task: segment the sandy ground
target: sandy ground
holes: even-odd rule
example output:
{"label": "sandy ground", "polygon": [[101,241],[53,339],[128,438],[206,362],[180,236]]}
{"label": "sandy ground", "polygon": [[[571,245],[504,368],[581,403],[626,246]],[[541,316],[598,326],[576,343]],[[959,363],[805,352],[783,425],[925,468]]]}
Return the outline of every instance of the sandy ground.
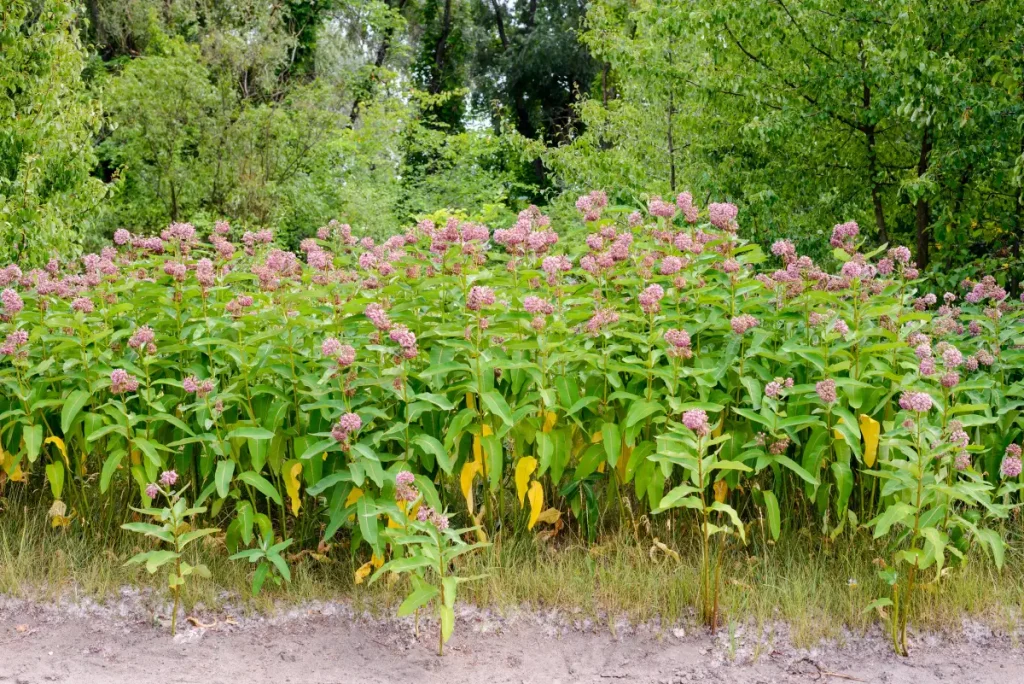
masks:
{"label": "sandy ground", "polygon": [[43,603],[0,596],[0,683],[23,684],[58,682],[81,684],[231,684],[240,683],[365,684],[410,682],[416,684],[589,684],[603,683],[672,684],[687,682],[750,684],[828,682],[873,682],[896,684],[960,683],[995,684],[1024,683],[1024,652],[1018,640],[966,622],[960,634],[943,636],[918,635],[911,658],[894,657],[880,631],[807,650],[790,647],[783,625],[759,633],[741,628],[712,637],[703,631],[647,625],[595,623],[564,614],[520,611],[505,615],[469,607],[461,609],[455,633],[443,658],[436,657],[436,625],[424,619],[418,639],[409,620],[383,620],[355,614],[346,603],[314,604],[265,616],[200,614],[202,627],[187,623],[173,639],[165,623],[166,615],[154,614],[150,601],[127,589],[119,600],[101,606],[90,602]]}

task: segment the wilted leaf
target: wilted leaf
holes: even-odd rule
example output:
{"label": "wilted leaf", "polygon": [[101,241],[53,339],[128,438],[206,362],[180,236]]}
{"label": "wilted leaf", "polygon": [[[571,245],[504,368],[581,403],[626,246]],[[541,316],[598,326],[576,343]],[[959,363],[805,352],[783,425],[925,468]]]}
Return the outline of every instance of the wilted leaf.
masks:
{"label": "wilted leaf", "polygon": [[474,461],[465,463],[461,471],[460,480],[461,490],[466,501],[468,510],[472,513],[474,509],[473,494],[473,482],[477,474],[482,472],[481,462]]}
{"label": "wilted leaf", "polygon": [[374,565],[370,562],[365,563],[356,570],[354,576],[355,584],[362,584],[372,571]]}
{"label": "wilted leaf", "polygon": [[877,451],[880,435],[880,423],[869,416],[865,414],[861,414],[859,418],[861,433],[863,437],[865,446],[863,457],[864,464],[870,468],[875,464],[877,456]]}
{"label": "wilted leaf", "polygon": [[544,499],[544,494],[542,485],[535,480],[531,484],[528,492],[528,496],[531,510],[528,525],[528,529],[532,530],[538,520],[543,507]]}
{"label": "wilted leaf", "polygon": [[516,466],[515,473],[515,481],[518,499],[521,507],[524,506],[530,475],[536,470],[538,463],[535,457],[526,456],[520,459]]}

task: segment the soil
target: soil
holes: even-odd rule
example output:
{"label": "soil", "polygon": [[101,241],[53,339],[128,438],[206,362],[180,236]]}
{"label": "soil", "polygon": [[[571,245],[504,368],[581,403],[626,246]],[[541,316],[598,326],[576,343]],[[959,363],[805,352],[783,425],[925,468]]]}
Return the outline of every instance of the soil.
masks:
{"label": "soil", "polygon": [[980,623],[966,622],[956,635],[916,635],[910,658],[895,657],[880,629],[807,650],[791,647],[784,624],[760,630],[742,627],[713,636],[700,629],[592,621],[564,613],[518,610],[503,614],[471,607],[460,608],[455,633],[442,658],[436,655],[437,628],[435,622],[421,618],[418,638],[411,619],[382,619],[356,612],[347,603],[318,603],[279,611],[274,615],[246,616],[242,611],[195,612],[196,624],[185,620],[175,638],[170,636],[166,607],[133,589],[124,589],[119,599],[101,605],[88,601],[50,603],[0,596],[0,683],[37,684],[56,681],[78,684],[232,684],[239,683],[366,684],[408,682],[416,684],[615,684],[671,684],[691,682],[734,684],[875,682],[889,684],[959,683],[996,684],[1024,683],[1024,657],[1016,635],[997,634]]}

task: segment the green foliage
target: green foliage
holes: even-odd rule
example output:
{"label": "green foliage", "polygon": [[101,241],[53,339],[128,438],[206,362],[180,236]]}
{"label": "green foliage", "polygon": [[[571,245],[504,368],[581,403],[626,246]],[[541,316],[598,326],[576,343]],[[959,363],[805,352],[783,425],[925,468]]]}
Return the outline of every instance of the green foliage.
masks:
{"label": "green foliage", "polygon": [[54,251],[66,251],[75,244],[75,230],[92,219],[92,213],[103,196],[103,184],[89,176],[95,161],[91,140],[99,119],[99,108],[87,95],[81,79],[84,57],[76,30],[75,4],[59,0],[37,2],[10,0],[0,10],[0,122],[0,233],[0,260],[20,260],[33,266],[46,261]]}
{"label": "green foliage", "polygon": [[[547,539],[564,531],[592,542],[623,527],[637,536],[692,531],[702,548],[701,616],[716,627],[725,543],[757,544],[752,524],[763,518],[762,541],[800,534],[834,544],[872,532],[903,566],[920,570],[964,564],[982,552],[1001,564],[1021,489],[1013,454],[1022,429],[1024,355],[1019,348],[1024,308],[989,278],[973,286],[962,307],[919,296],[920,281],[906,250],[861,252],[864,241],[846,225],[832,237],[840,274],[829,274],[783,242],[769,255],[738,236],[729,204],[683,213],[662,202],[647,219],[594,193],[577,201],[585,220],[560,236],[536,207],[520,214],[515,229],[495,231],[445,211],[378,245],[335,221],[299,243],[306,261],[271,244],[272,235],[218,228],[207,242],[188,224],[171,225],[159,239],[119,233],[120,248],[61,265],[50,275],[18,282],[7,268],[0,373],[0,484],[50,510],[54,527],[99,536],[120,522],[134,523],[125,502],[150,507],[151,483],[170,469],[198,493],[192,514],[224,529],[228,552],[255,565],[254,592],[269,578],[288,580],[281,538],[321,555],[342,536],[352,553],[391,570],[437,568],[413,582],[417,599],[446,605],[454,590],[431,594],[426,584],[452,577],[448,550],[466,550],[505,530]],[[404,538],[410,528],[428,533],[429,543]],[[906,419],[921,420],[912,442]],[[449,519],[465,522],[448,532]]]}

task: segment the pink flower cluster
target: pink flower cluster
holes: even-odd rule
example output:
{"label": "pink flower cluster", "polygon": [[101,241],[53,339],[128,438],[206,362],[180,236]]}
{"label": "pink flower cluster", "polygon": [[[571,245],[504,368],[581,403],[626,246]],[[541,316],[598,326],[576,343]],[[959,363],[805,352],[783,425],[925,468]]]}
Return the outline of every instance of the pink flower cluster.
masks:
{"label": "pink flower cluster", "polygon": [[399,325],[391,329],[389,337],[402,348],[402,354],[403,358],[410,359],[414,358],[418,355],[417,340],[416,335],[405,326]]}
{"label": "pink flower cluster", "polygon": [[721,230],[734,233],[739,229],[736,220],[738,214],[738,209],[735,204],[727,203],[710,203],[708,207],[710,223]]}
{"label": "pink flower cluster", "polygon": [[624,261],[629,258],[629,251],[634,238],[633,233],[625,231],[618,234],[613,226],[604,226],[599,233],[592,234],[587,237],[587,243],[592,253],[584,256],[580,260],[580,267],[586,272],[596,275],[602,271],[612,268],[616,263]]}
{"label": "pink flower cluster", "polygon": [[676,206],[669,202],[664,201],[660,196],[655,195],[651,197],[648,203],[648,210],[651,215],[668,219],[673,219],[677,210]]}
{"label": "pink flower cluster", "polygon": [[1000,469],[1000,474],[1005,478],[1014,478],[1019,476],[1022,471],[1022,462],[1021,458],[1022,452],[1020,445],[1015,444],[1011,444],[1006,448]]}
{"label": "pink flower cluster", "polygon": [[449,526],[449,521],[448,517],[439,513],[429,506],[422,506],[417,513],[417,520],[420,522],[428,522],[441,531],[447,530]]}
{"label": "pink flower cluster", "polygon": [[619,318],[619,314],[612,309],[605,308],[597,310],[593,316],[588,321],[585,327],[588,332],[592,334],[596,334],[608,326],[618,322]]}
{"label": "pink flower cluster", "polygon": [[995,303],[1002,302],[1007,296],[1006,290],[1000,287],[993,276],[989,275],[983,277],[981,281],[973,284],[968,281],[964,281],[964,286],[970,288],[969,292],[964,296],[966,302],[974,304],[979,303],[986,299],[988,299]]}
{"label": "pink flower cluster", "polygon": [[542,213],[536,206],[531,205],[528,209],[521,211],[518,215],[516,223],[510,229],[499,229],[494,231],[493,236],[494,242],[503,245],[509,253],[516,256],[535,255],[540,255],[546,252],[559,241],[559,235],[550,228],[550,218]]}
{"label": "pink flower cluster", "polygon": [[638,302],[642,310],[648,314],[654,314],[660,311],[660,302],[665,294],[664,290],[659,284],[650,284],[638,297]]}
{"label": "pink flower cluster", "polygon": [[821,401],[827,405],[831,405],[837,401],[836,382],[832,379],[826,379],[816,383],[815,388],[817,395]]}
{"label": "pink flower cluster", "polygon": [[676,196],[676,204],[682,213],[684,218],[687,223],[693,224],[697,222],[699,217],[699,211],[693,202],[693,198],[690,192],[683,192]]}
{"label": "pink flower cluster", "polygon": [[766,396],[773,398],[779,397],[784,389],[789,389],[793,387],[794,383],[794,379],[791,377],[783,378],[777,377],[765,386],[764,392]]}
{"label": "pink flower cluster", "polygon": [[415,501],[419,498],[420,494],[414,485],[415,479],[414,475],[409,471],[402,470],[396,476],[396,500],[411,503]]}
{"label": "pink flower cluster", "polygon": [[704,410],[696,409],[692,409],[684,412],[682,416],[682,423],[699,437],[707,436],[710,432],[710,428],[707,414]]}
{"label": "pink flower cluster", "polygon": [[0,356],[14,356],[23,357],[27,355],[27,351],[24,348],[28,341],[28,333],[23,330],[17,330],[7,335],[4,342],[0,347]]}
{"label": "pink flower cluster", "polygon": [[393,325],[386,311],[382,305],[373,301],[364,308],[364,314],[379,331],[388,331]]}
{"label": "pink flower cluster", "polygon": [[595,221],[599,220],[602,212],[608,203],[607,195],[602,191],[594,190],[589,193],[578,198],[575,205],[577,210],[583,215],[585,221]]}
{"label": "pink flower cluster", "polygon": [[321,346],[321,351],[324,356],[335,360],[338,366],[344,368],[349,366],[354,362],[356,355],[355,349],[349,345],[345,345],[335,338],[329,337],[324,340]]}
{"label": "pink flower cluster", "polygon": [[112,393],[118,395],[137,391],[139,384],[137,378],[126,371],[122,369],[114,369],[110,375],[111,384],[110,389]]}
{"label": "pink flower cluster", "polygon": [[754,328],[759,326],[759,320],[750,314],[742,314],[732,318],[730,322],[730,326],[735,334],[742,335]]}
{"label": "pink flower cluster", "polygon": [[665,341],[670,345],[668,352],[669,356],[675,358],[690,358],[692,355],[690,335],[685,330],[679,329],[670,329],[665,332],[664,337]]}
{"label": "pink flower cluster", "polygon": [[842,249],[849,254],[854,254],[857,250],[856,238],[859,234],[859,225],[855,222],[851,221],[849,222],[835,225],[830,240],[831,247]]}
{"label": "pink flower cluster", "polygon": [[128,346],[133,349],[137,350],[140,354],[144,352],[151,354],[156,354],[155,337],[155,333],[151,327],[147,326],[142,326],[135,331],[128,340]]}
{"label": "pink flower cluster", "polygon": [[225,306],[225,309],[229,315],[236,318],[242,315],[245,309],[252,307],[254,303],[253,297],[246,295],[240,295],[229,301]]}
{"label": "pink flower cluster", "polygon": [[919,413],[924,413],[932,409],[933,403],[931,396],[924,392],[904,392],[899,399],[899,404],[902,409]]}
{"label": "pink flower cluster", "polygon": [[18,292],[11,288],[7,288],[0,292],[0,303],[3,307],[3,314],[4,320],[10,320],[24,308],[24,303]]}
{"label": "pink flower cluster", "polygon": [[478,311],[483,308],[494,304],[495,300],[495,294],[492,288],[484,286],[473,286],[469,292],[466,301],[466,305],[469,310]]}
{"label": "pink flower cluster", "polygon": [[362,419],[355,413],[350,412],[342,415],[332,429],[331,433],[333,438],[338,442],[347,445],[349,437],[351,434],[359,430],[362,426]]}
{"label": "pink flower cluster", "polygon": [[269,244],[273,242],[273,232],[268,229],[263,229],[255,232],[249,231],[244,232],[242,238],[242,242],[245,248],[246,253],[252,256],[255,252],[255,246],[261,244]]}
{"label": "pink flower cluster", "polygon": [[199,380],[196,376],[191,375],[184,378],[182,382],[182,387],[187,393],[194,394],[199,398],[203,398],[209,395],[214,390],[214,381],[210,379]]}

